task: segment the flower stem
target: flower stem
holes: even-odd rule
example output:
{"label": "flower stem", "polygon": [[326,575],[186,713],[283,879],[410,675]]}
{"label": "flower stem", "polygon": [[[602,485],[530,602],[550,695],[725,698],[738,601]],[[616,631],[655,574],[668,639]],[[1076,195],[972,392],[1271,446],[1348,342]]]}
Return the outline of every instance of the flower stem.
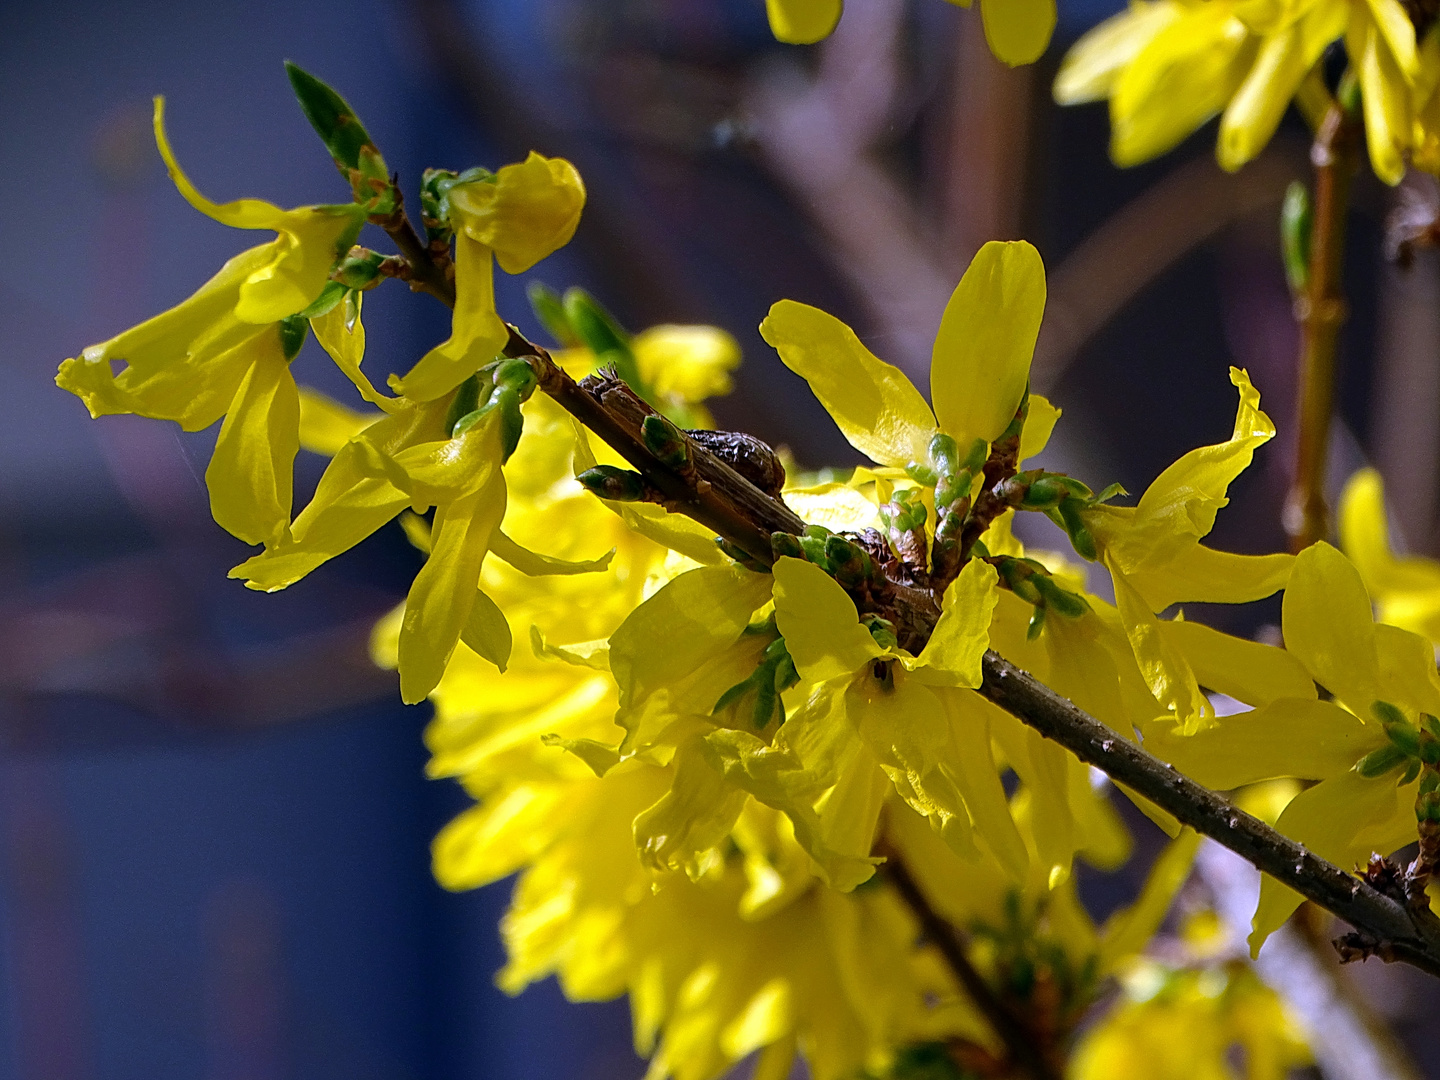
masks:
{"label": "flower stem", "polygon": [[1306,285],[1295,297],[1294,310],[1301,332],[1296,401],[1297,442],[1293,483],[1283,510],[1283,523],[1293,551],[1299,551],[1328,535],[1328,513],[1325,497],[1326,464],[1335,389],[1336,354],[1339,332],[1348,314],[1342,283],[1343,256],[1350,189],[1361,146],[1359,126],[1355,114],[1338,101],[1331,104],[1316,133],[1310,156],[1315,173],[1313,218]]}
{"label": "flower stem", "polygon": [[1061,1069],[1048,1058],[1037,1035],[1017,1012],[998,996],[969,960],[964,934],[935,911],[898,853],[887,847],[881,852],[885,855],[884,874],[919,921],[925,938],[939,951],[966,994],[1005,1045],[1008,1060],[1018,1074],[1037,1080],[1059,1080]]}

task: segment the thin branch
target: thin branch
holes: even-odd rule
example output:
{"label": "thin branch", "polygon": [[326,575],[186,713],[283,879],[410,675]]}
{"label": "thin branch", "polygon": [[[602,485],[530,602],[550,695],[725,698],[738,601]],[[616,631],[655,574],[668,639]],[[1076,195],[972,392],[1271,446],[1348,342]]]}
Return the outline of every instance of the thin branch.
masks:
{"label": "thin branch", "polygon": [[370,219],[372,223],[382,228],[397,246],[410,270],[404,279],[409,280],[412,290],[428,292],[450,307],[454,307],[456,295],[453,277],[448,267],[436,258],[436,254],[420,237],[405,210],[402,191],[396,180],[391,181],[395,209],[388,214],[375,216]]}
{"label": "thin branch", "polygon": [[932,908],[902,859],[890,848],[885,854],[884,874],[920,922],[923,934],[939,951],[967,995],[983,1015],[1005,1046],[1010,1063],[1023,1074],[1038,1080],[1058,1080],[1062,1071],[1047,1058],[1041,1041],[1023,1018],[998,996],[970,962],[967,953],[967,943],[961,931]]}
{"label": "thin branch", "polygon": [[1295,311],[1302,333],[1298,367],[1296,460],[1293,484],[1284,508],[1283,523],[1295,552],[1327,536],[1328,514],[1325,498],[1326,463],[1335,388],[1335,363],[1339,331],[1348,314],[1341,279],[1349,193],[1360,150],[1359,124],[1354,116],[1337,102],[1331,105],[1317,133],[1310,154],[1315,173],[1313,223],[1310,242],[1308,282],[1304,293],[1296,298]]}
{"label": "thin branch", "polygon": [[1264,872],[1348,922],[1377,945],[1372,951],[1386,959],[1406,962],[1440,977],[1440,924],[1427,912],[1412,913],[1401,903],[1318,856],[1146,752],[994,652],[988,650],[983,661],[983,681],[980,693],[1044,736],[1051,739],[1191,827],[1233,851]]}

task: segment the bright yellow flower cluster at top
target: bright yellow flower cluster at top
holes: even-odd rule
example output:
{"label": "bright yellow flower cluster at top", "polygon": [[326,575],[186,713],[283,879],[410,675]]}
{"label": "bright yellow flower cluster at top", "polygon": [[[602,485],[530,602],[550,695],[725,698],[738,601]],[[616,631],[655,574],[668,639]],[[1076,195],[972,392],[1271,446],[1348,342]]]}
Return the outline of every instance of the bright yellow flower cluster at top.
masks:
{"label": "bright yellow flower cluster at top", "polygon": [[1111,155],[1119,166],[1141,163],[1169,150],[1216,114],[1221,114],[1217,152],[1222,167],[1237,170],[1265,147],[1292,99],[1315,121],[1330,96],[1320,73],[1326,47],[1342,39],[1360,94],[1371,163],[1376,175],[1389,184],[1398,183],[1409,160],[1426,171],[1440,172],[1440,30],[1418,5],[1408,6],[1396,0],[1133,0],[1125,11],[1088,32],[1066,56],[1054,84],[1055,99],[1064,105],[1108,98],[1112,125]]}
{"label": "bright yellow flower cluster at top", "polygon": [[[1224,554],[1203,544],[1234,480],[1275,431],[1244,371],[1230,371],[1240,402],[1229,438],[1183,455],[1124,509],[1070,478],[1023,467],[1045,448],[1060,411],[1029,390],[1029,369],[1047,293],[1040,255],[1026,242],[986,244],[953,292],[933,347],[929,399],[832,315],[792,300],[775,304],[760,331],[872,465],[826,483],[791,475],[782,497],[811,527],[764,569],[729,560],[701,525],[647,502],[602,502],[576,478],[619,460],[542,393],[527,361],[498,358],[506,332],[493,306],[493,263],[518,274],[570,239],[585,197],[571,165],[537,156],[493,173],[455,176],[440,206],[456,242],[453,332],[383,394],[364,375],[360,295],[328,284],[363,222],[365,209],[205,202],[175,166],[156,107],[156,136],[181,193],[202,211],[237,227],[274,229],[278,239],[239,255],[181,306],[63,363],[57,380],[98,415],[128,411],[200,428],[225,417],[207,477],[218,522],[263,550],[231,572],[253,589],[282,590],[398,516],[427,557],[404,604],[375,630],[376,657],[398,668],[404,700],[434,702],[431,774],[458,777],[476,800],[434,843],[436,877],[456,889],[520,874],[504,927],[508,991],[554,973],[573,999],[631,996],[637,1049],[652,1058],[651,1076],[707,1080],[754,1052],[758,1078],[783,1078],[800,1052],[816,1080],[893,1073],[915,1053],[941,1045],[1000,1056],[1005,1049],[879,867],[896,855],[939,915],[975,933],[974,962],[1063,1040],[1093,997],[1097,979],[1133,969],[1186,876],[1198,839],[1142,798],[1136,804],[1173,837],[1132,906],[1097,926],[1077,899],[1074,860],[1112,868],[1128,858],[1131,839],[1091,769],[977,693],[984,650],[994,648],[1115,730],[1217,789],[1282,777],[1315,781],[1280,814],[1279,828],[1343,866],[1414,838],[1416,808],[1435,793],[1440,687],[1430,640],[1373,618],[1367,582],[1388,617],[1433,637],[1440,570],[1390,555],[1374,480],[1357,480],[1343,516],[1352,562],[1324,543],[1297,557]],[[1235,1039],[1288,1062],[1302,1056],[1282,1014],[1240,984],[1222,1001],[1187,974],[1163,993],[1125,1005],[1086,1046],[1081,1075],[1141,1076],[1152,1032],[1194,1023],[1221,1049]],[[636,379],[659,408],[703,424],[705,398],[728,390],[737,346],[708,327],[657,327],[628,343]],[[937,622],[921,641],[855,604],[867,561],[893,547],[932,553],[914,569],[945,575]],[[1284,589],[1284,648],[1243,640],[1164,612],[1187,602],[1248,603]],[[296,388],[288,366],[310,329],[374,411],[364,414]],[[1057,552],[1026,552],[1011,527],[1017,508],[1048,512],[1080,555],[1108,570],[1114,604],[1088,590],[1084,566]],[[1023,487],[970,538],[955,529],[984,488],[983,465],[1009,453]],[[291,520],[290,467],[299,445],[333,455],[310,503]],[[1255,920],[1255,949],[1299,900],[1267,878]],[[598,359],[575,347],[556,357],[578,375]],[[1217,718],[1213,692],[1248,707]]]}
{"label": "bright yellow flower cluster at top", "polygon": [[[980,0],[981,14],[986,38],[993,56],[1013,66],[1032,63],[1040,57],[1049,43],[1056,23],[1056,0]],[[793,44],[811,44],[824,39],[833,32],[841,17],[844,0],[765,0],[770,27],[777,40]],[[968,8],[972,0],[949,0],[958,6]]]}

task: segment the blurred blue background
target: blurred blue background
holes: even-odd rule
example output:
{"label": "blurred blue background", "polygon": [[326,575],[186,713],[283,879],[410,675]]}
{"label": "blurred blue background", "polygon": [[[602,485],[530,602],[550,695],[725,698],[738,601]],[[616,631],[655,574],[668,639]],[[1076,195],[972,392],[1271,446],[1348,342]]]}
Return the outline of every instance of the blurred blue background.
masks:
{"label": "blurred blue background", "polygon": [[[1162,162],[1121,174],[1106,162],[1104,109],[1054,110],[1046,89],[1063,46],[1119,3],[1062,0],[1058,42],[1035,70],[1008,72],[985,53],[976,16],[935,0],[854,0],[828,53],[775,46],[758,0],[418,0],[364,3],[9,3],[0,8],[0,191],[5,241],[0,290],[0,1074],[22,1080],[638,1077],[625,1004],[567,1006],[548,982],[511,1001],[491,986],[507,884],[449,896],[428,875],[428,841],[465,800],[454,784],[423,779],[425,707],[406,709],[365,652],[370,623],[400,599],[418,560],[394,527],[282,595],[257,596],[224,576],[247,552],[210,522],[200,477],[212,437],[124,416],[95,423],[51,382],[57,362],[183,298],[249,240],[190,211],[166,180],[149,133],[150,95],[163,92],[178,159],[211,199],[256,195],[287,205],[348,199],[345,187],[291,100],[280,62],[289,57],[336,85],[351,101],[411,193],[423,166],[500,165],[533,148],[574,159],[592,198],[575,243],[535,270],[551,286],[586,285],[633,328],[663,321],[720,323],[741,339],[748,364],[719,421],[789,445],[807,466],[854,459],[800,384],[774,362],[753,328],[782,295],[817,303],[851,321],[879,353],[922,373],[945,296],[983,239],[1028,235],[1052,268],[1052,307],[1035,378],[1068,412],[1056,454],[1086,478],[1141,488],[1178,451],[1227,436],[1234,405],[1225,366],[1248,365],[1284,429],[1294,334],[1274,246],[1274,206],[1303,164],[1304,140],[1292,118],[1270,154],[1233,179],[1211,164],[1212,127]],[[1411,483],[1399,511],[1417,549],[1432,544],[1435,485],[1431,415],[1414,402],[1433,381],[1434,266],[1422,264],[1412,306],[1388,315],[1375,304],[1381,191],[1361,185],[1341,452],[1352,464],[1367,450]],[[367,299],[371,376],[404,369],[446,330],[445,311],[393,284]],[[1286,482],[1282,449],[1245,478],[1216,536],[1234,550],[1274,550],[1282,544],[1273,511]],[[343,379],[309,350],[296,362],[300,379],[340,394]],[[499,307],[528,330],[522,280],[503,280]],[[312,486],[323,462],[304,458],[297,488]],[[1376,357],[1397,334],[1395,372]]]}

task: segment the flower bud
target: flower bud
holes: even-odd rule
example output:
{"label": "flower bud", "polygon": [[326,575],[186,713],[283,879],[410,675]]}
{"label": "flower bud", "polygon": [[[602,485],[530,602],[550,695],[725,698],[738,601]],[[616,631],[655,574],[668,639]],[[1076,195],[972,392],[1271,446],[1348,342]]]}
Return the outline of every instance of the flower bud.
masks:
{"label": "flower bud", "polygon": [[1362,777],[1375,778],[1391,771],[1407,759],[1405,753],[1394,745],[1386,745],[1364,756],[1355,767]]}
{"label": "flower bud", "polygon": [[941,477],[953,475],[961,465],[959,451],[955,440],[950,436],[941,432],[932,437],[928,447],[929,461],[936,473]]}
{"label": "flower bud", "polygon": [[781,531],[777,531],[771,534],[771,543],[772,551],[776,558],[785,557],[804,558],[805,554],[799,538],[789,533]]}
{"label": "flower bud", "polygon": [[662,416],[657,414],[646,416],[641,426],[642,441],[646,447],[662,464],[677,470],[687,467],[691,461],[691,451],[689,443],[676,426]]}
{"label": "flower bud", "polygon": [[646,485],[642,476],[638,473],[609,465],[597,465],[579,474],[576,479],[588,490],[606,500],[625,502],[642,501],[646,494]]}
{"label": "flower bud", "polygon": [[[361,169],[361,149],[368,147],[375,159],[380,157],[365,129],[352,109],[334,89],[290,61],[286,61],[285,68],[295,96],[305,116],[325,144],[332,157],[344,171]],[[383,159],[379,159],[380,176],[388,176]],[[377,166],[372,164],[367,171],[373,171]]]}
{"label": "flower bud", "polygon": [[916,483],[926,487],[934,487],[938,482],[939,478],[935,470],[928,465],[913,461],[905,466],[905,473]]}
{"label": "flower bud", "polygon": [[1406,724],[1407,720],[1403,712],[1392,703],[1381,700],[1375,700],[1371,706],[1371,713],[1382,725],[1393,724]]}

